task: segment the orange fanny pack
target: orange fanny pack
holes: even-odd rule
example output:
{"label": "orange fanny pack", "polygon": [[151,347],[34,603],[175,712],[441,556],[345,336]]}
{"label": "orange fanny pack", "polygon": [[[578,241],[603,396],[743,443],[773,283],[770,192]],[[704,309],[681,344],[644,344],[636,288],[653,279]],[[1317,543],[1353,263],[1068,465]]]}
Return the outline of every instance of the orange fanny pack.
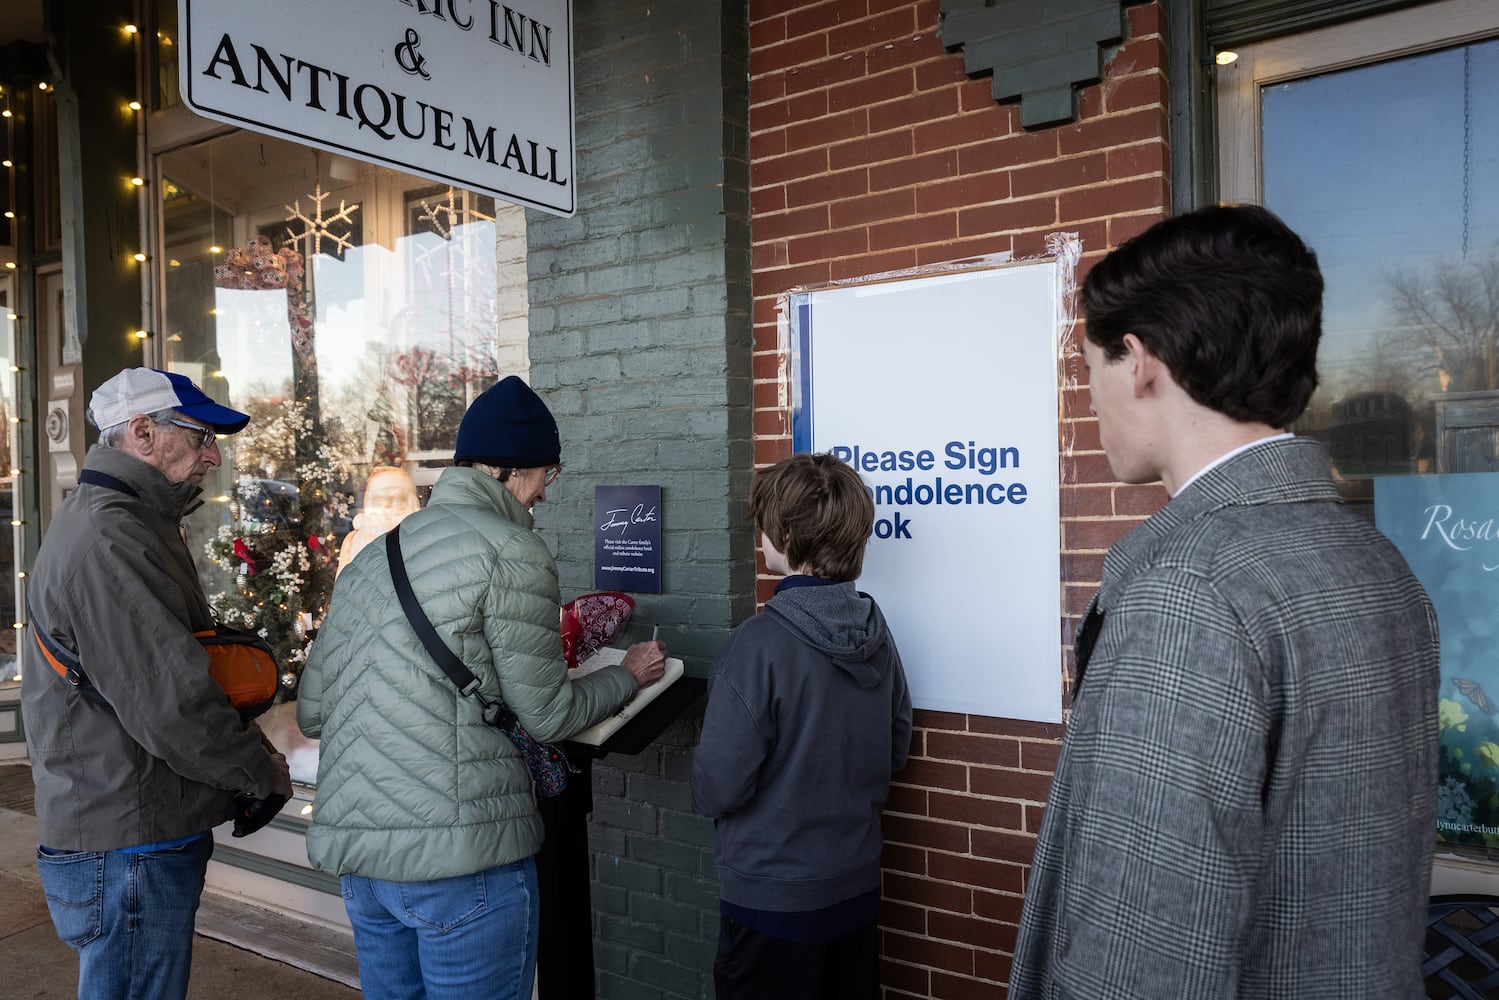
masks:
{"label": "orange fanny pack", "polygon": [[[279,680],[279,667],[269,646],[256,635],[220,626],[214,629],[193,633],[208,653],[210,674],[225,692],[231,704],[247,722],[269,709],[274,702]],[[108,703],[89,680],[77,655],[60,644],[30,615],[33,635],[42,657],[63,680],[78,690],[81,695],[107,707]]]}
{"label": "orange fanny pack", "polygon": [[279,666],[270,647],[256,635],[219,625],[215,629],[193,633],[209,654],[209,673],[224,690],[231,704],[248,720],[268,710],[274,702],[279,682]]}
{"label": "orange fanny pack", "polygon": [[[272,707],[278,687],[280,670],[271,648],[256,635],[223,626],[194,633],[209,655],[209,673],[224,690],[230,702],[247,722]],[[70,684],[83,696],[113,710],[88,678],[77,654],[59,644],[36,619],[27,600],[26,607],[32,633],[42,656],[64,681]],[[79,482],[114,490],[139,500],[140,495],[131,485],[111,475],[87,467],[78,474]]]}

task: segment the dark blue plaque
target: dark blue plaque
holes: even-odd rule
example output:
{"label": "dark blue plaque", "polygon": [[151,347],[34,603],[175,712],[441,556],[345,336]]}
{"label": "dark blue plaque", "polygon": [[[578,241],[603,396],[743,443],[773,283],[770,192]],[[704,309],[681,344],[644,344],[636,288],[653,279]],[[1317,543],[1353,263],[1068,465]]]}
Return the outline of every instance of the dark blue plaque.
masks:
{"label": "dark blue plaque", "polygon": [[661,490],[659,486],[597,486],[596,491],[595,534],[595,589],[640,593],[661,593]]}

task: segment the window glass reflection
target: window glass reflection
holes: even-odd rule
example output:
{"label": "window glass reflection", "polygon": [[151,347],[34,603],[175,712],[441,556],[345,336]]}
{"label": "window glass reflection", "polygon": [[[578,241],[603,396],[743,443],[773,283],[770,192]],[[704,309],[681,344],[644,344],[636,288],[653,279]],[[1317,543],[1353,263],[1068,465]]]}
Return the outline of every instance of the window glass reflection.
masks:
{"label": "window glass reflection", "polygon": [[[1266,87],[1262,92],[1263,199],[1317,250],[1326,280],[1324,335],[1319,356],[1321,387],[1295,430],[1324,439],[1354,498],[1368,496],[1368,476],[1394,474],[1499,470],[1499,351],[1499,39],[1474,44]],[[1474,407],[1495,413],[1474,424]]]}
{"label": "window glass reflection", "polygon": [[161,156],[158,187],[167,263],[164,278],[164,343],[167,366],[190,376],[218,399],[253,415],[248,429],[221,441],[225,462],[204,485],[206,503],[189,521],[190,537],[210,599],[223,622],[264,634],[278,652],[287,696],[292,697],[309,635],[321,618],[340,562],[418,506],[450,455],[458,422],[471,399],[501,377],[526,371],[525,214],[513,206],[416,177],[249,133],[233,133]]}

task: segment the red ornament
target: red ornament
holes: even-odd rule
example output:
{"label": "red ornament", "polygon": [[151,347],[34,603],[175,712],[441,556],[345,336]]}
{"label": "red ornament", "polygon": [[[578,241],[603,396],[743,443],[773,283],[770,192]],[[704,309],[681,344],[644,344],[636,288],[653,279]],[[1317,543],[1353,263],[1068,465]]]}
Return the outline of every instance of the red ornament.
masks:
{"label": "red ornament", "polygon": [[255,561],[243,539],[235,537],[232,547],[233,554],[244,562],[248,568],[249,575],[254,575],[256,568]]}

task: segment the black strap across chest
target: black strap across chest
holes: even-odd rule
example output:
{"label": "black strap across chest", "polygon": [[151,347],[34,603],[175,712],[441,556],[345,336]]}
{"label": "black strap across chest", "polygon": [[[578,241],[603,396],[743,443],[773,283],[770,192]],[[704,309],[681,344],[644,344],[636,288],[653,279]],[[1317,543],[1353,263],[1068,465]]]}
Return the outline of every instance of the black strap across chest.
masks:
{"label": "black strap across chest", "polygon": [[79,482],[106,487],[126,494],[139,500],[140,494],[126,482],[112,475],[91,469],[85,469],[80,472],[78,478]]}
{"label": "black strap across chest", "polygon": [[493,701],[480,693],[480,680],[440,638],[414,595],[404,563],[397,526],[386,533],[386,548],[389,567],[396,594],[413,629],[432,658],[464,696],[473,697],[483,708],[486,721],[508,730],[517,721],[513,711],[501,701]]}

